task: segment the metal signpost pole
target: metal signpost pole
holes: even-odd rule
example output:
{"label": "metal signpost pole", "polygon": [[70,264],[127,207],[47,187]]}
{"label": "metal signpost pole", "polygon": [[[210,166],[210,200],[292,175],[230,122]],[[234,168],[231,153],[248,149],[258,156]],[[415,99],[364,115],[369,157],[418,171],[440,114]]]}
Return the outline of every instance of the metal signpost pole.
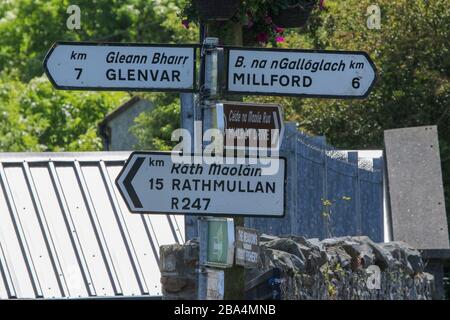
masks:
{"label": "metal signpost pole", "polygon": [[[213,112],[211,99],[215,98],[217,94],[217,62],[217,54],[215,50],[218,44],[218,38],[204,38],[202,44],[200,53],[201,55],[201,70],[200,97],[199,102],[202,118],[202,151],[203,149],[203,136],[206,131],[213,126],[212,117]],[[203,220],[209,217],[202,217],[198,224],[199,244],[199,252],[205,252],[207,248],[208,223],[203,223]],[[206,269],[202,266],[200,266],[200,271],[198,285],[199,286],[198,295],[199,300],[203,300],[207,299],[207,291],[206,289],[208,273]]]}
{"label": "metal signpost pole", "polygon": [[[187,94],[183,93],[180,95],[181,99],[181,124],[182,128],[189,130],[191,137],[191,154],[194,154],[198,150],[195,150],[195,144],[198,140],[196,126],[200,122],[202,118],[200,102],[200,94]],[[198,217],[194,215],[185,215],[185,242],[199,236],[198,231]],[[199,29],[200,29],[199,36],[199,43],[202,44],[204,40],[206,28],[205,24],[201,23]],[[199,82],[200,82],[199,88],[204,84],[203,59],[200,62]]]}
{"label": "metal signpost pole", "polygon": [[[194,128],[196,114],[195,113],[195,97],[193,93],[180,93],[181,117],[181,128],[189,131],[191,139],[191,150],[188,150],[192,155],[194,151]],[[184,237],[185,241],[193,238],[197,236],[196,232],[196,228],[192,227],[196,222],[195,216],[185,215],[184,219],[185,221],[185,233]]]}
{"label": "metal signpost pole", "polygon": [[218,71],[217,67],[218,55],[216,48],[219,42],[219,38],[212,38],[210,37],[205,39],[203,44],[202,51],[202,58],[205,62],[204,73],[205,73],[204,86],[201,90],[201,104],[203,120],[203,134],[209,129],[213,128],[213,109],[215,104],[213,100],[217,98],[218,92]]}
{"label": "metal signpost pole", "polygon": [[[214,109],[219,92],[218,87],[218,53],[217,46],[219,42],[218,38],[207,37],[204,41],[201,53],[204,60],[204,85],[201,89],[201,102],[203,126],[203,134],[209,129],[213,128],[214,118],[215,118]],[[245,280],[243,267],[235,265],[224,270],[225,275],[224,294],[224,299],[240,299],[244,298]],[[207,230],[201,230],[200,228],[207,228],[208,224],[206,223],[199,223],[199,234],[207,232]],[[235,221],[234,225],[238,225],[242,224],[243,219],[241,218],[242,221]],[[200,246],[205,246],[207,243],[200,243]],[[200,299],[204,299],[206,297],[199,297]],[[199,284],[205,283],[201,281]]]}

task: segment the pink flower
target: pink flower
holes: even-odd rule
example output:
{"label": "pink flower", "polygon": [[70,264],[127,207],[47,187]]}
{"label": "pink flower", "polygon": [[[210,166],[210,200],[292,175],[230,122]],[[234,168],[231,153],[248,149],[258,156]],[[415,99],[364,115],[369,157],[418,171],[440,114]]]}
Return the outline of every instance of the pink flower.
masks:
{"label": "pink flower", "polygon": [[262,32],[258,34],[257,37],[256,36],[258,42],[260,42],[267,43],[269,39],[269,37],[267,33],[263,32]]}
{"label": "pink flower", "polygon": [[251,12],[249,11],[247,11],[246,14],[246,19],[247,23],[246,24],[247,28],[251,29],[250,28],[254,25],[253,19],[253,16]]}
{"label": "pink flower", "polygon": [[182,22],[181,22],[184,27],[184,28],[189,29],[189,21],[187,19],[183,19]]}
{"label": "pink flower", "polygon": [[277,36],[275,39],[277,43],[280,43],[285,41],[285,38],[281,36]]}
{"label": "pink flower", "polygon": [[281,34],[284,32],[284,28],[276,26],[274,29],[276,33]]}
{"label": "pink flower", "polygon": [[319,9],[321,10],[325,9],[325,0],[319,0]]}

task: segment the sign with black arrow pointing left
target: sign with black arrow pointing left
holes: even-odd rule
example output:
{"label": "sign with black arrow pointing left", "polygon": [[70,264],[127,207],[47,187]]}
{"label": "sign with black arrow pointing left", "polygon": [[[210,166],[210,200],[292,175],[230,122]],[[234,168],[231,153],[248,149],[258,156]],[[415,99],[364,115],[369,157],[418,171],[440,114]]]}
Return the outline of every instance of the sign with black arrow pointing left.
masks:
{"label": "sign with black arrow pointing left", "polygon": [[[130,211],[136,213],[185,214],[206,215],[283,217],[285,205],[285,178],[286,166],[284,158],[267,158],[265,162],[258,158],[258,162],[250,164],[248,159],[230,158],[233,164],[213,162],[207,163],[201,158],[199,162],[189,161],[182,162],[175,157],[176,153],[164,152],[133,152],[116,179],[116,184]],[[185,160],[191,156],[182,156]]]}
{"label": "sign with black arrow pointing left", "polygon": [[55,88],[69,90],[110,90],[129,91],[133,90],[146,91],[167,91],[190,92],[195,90],[195,57],[196,45],[160,45],[138,44],[66,42],[56,42],[48,53],[44,61],[45,72]]}

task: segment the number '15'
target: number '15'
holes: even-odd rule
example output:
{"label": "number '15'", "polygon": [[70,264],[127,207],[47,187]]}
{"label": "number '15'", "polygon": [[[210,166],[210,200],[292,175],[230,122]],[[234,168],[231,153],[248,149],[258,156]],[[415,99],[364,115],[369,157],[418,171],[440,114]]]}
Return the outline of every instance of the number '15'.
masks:
{"label": "number '15'", "polygon": [[161,178],[153,179],[153,178],[149,180],[150,185],[150,189],[162,190],[163,188],[163,179]]}

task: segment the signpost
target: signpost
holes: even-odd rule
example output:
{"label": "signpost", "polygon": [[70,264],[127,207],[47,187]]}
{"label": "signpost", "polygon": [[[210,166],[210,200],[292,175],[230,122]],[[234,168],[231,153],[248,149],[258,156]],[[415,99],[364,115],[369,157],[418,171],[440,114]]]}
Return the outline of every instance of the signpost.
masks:
{"label": "signpost", "polygon": [[83,43],[59,42],[54,44],[48,53],[44,61],[45,72],[55,88],[69,90],[113,90],[128,91],[132,90],[147,91],[164,91],[191,92],[195,90],[195,59],[196,45],[164,45],[97,43]]}
{"label": "signpost", "polygon": [[370,92],[376,80],[376,69],[370,58],[365,52],[335,51],[266,49],[244,48],[228,48],[227,91],[233,93],[263,95],[273,95],[336,98],[365,98]]}
{"label": "signpost", "polygon": [[[283,115],[281,106],[274,104],[262,104],[234,102],[221,102],[216,104],[217,122],[218,129],[225,133],[224,144],[225,148],[232,149],[262,150],[264,149],[275,150],[279,150],[280,145],[283,137],[284,129]],[[274,130],[278,130],[276,134]]]}
{"label": "signpost", "polygon": [[[200,272],[199,297],[221,299],[225,296],[243,297],[243,269],[232,265],[236,239],[235,265],[257,267],[259,259],[257,230],[238,227],[235,236],[233,218],[204,218],[208,216],[242,216],[283,217],[285,210],[286,159],[277,157],[263,158],[233,158],[230,164],[226,157],[221,161],[196,161],[194,157],[177,153],[151,152],[133,152],[117,177],[116,184],[130,211],[135,213],[181,214],[203,216],[199,223],[200,243],[200,265],[209,267]],[[219,38],[204,38],[202,42],[201,86],[196,86],[196,45],[164,45],[105,43],[80,43],[60,42],[53,44],[44,61],[45,72],[55,88],[69,90],[95,90],[199,92],[198,108],[193,108],[196,114],[201,109],[204,132],[211,128],[213,107],[216,103],[218,128],[227,134],[231,132],[245,142],[240,145],[225,139],[225,148],[252,150],[278,150],[282,140],[284,127],[281,107],[277,105],[215,101],[219,95],[219,53],[225,48],[218,48]],[[373,87],[376,79],[376,67],[365,52],[233,48],[228,46],[226,90],[230,94],[299,96],[333,98],[366,98]],[[210,267],[227,268],[227,282],[224,270],[216,270]],[[198,118],[183,112],[184,117]]]}
{"label": "signpost", "polygon": [[258,267],[259,263],[259,235],[257,230],[248,228],[240,227],[236,227],[235,248],[236,246],[235,260],[236,264],[246,267]]}
{"label": "signpost", "polygon": [[117,178],[116,183],[130,211],[136,213],[184,214],[207,215],[283,217],[285,205],[285,158],[269,160],[275,174],[264,174],[264,165],[261,159],[253,165],[244,164],[249,160],[232,158],[234,164],[216,164],[195,163],[190,156],[190,162],[184,163],[174,162],[172,158],[173,154],[166,152],[133,152]]}

